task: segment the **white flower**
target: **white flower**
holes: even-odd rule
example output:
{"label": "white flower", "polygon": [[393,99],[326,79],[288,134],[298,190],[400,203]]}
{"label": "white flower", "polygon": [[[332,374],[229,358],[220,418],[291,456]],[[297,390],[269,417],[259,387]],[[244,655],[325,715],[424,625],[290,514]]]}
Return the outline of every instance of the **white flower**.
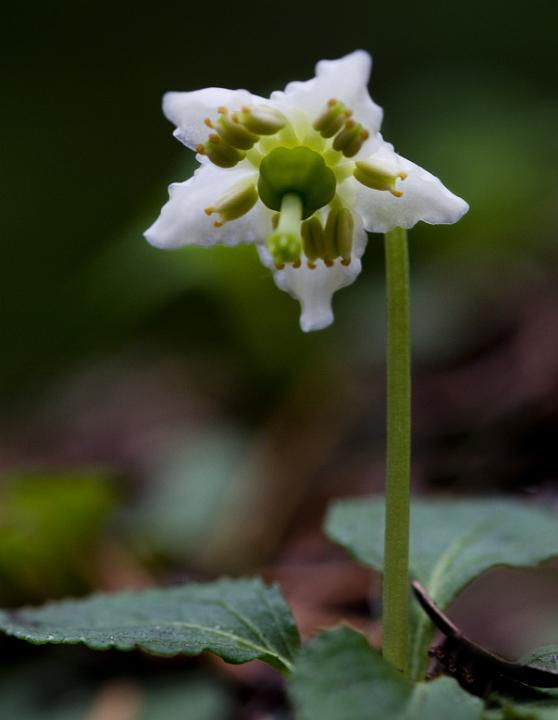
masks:
{"label": "white flower", "polygon": [[157,220],[144,234],[150,243],[162,249],[194,244],[201,245],[255,243],[263,263],[272,269],[276,284],[301,302],[301,327],[305,332],[325,327],[333,321],[331,302],[334,291],[353,282],[359,273],[368,232],[384,233],[397,226],[409,228],[421,220],[432,224],[456,222],[467,210],[469,205],[449,191],[436,177],[395,153],[379,132],[383,111],[370,98],[367,88],[372,63],[369,54],[359,50],[338,60],[318,62],[315,77],[305,82],[292,82],[266,100],[246,91],[209,88],[192,92],[172,92],[164,95],[163,112],[176,125],[175,136],[189,148],[197,151],[200,165],[190,180],[169,186],[170,198]]}

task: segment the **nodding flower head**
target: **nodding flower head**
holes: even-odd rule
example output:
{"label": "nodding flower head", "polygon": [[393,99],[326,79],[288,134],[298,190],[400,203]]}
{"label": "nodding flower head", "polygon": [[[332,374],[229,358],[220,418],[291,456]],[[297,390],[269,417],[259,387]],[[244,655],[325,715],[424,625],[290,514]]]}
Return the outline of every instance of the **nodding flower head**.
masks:
{"label": "nodding flower head", "polygon": [[372,58],[364,51],[357,51],[338,60],[319,62],[314,79],[304,82],[292,82],[266,100],[243,90],[212,88],[190,92],[173,92],[165,94],[162,110],[176,126],[175,137],[196,152],[200,165],[190,180],[169,186],[170,198],[155,223],[145,233],[148,242],[162,249],[194,244],[201,245],[255,243],[263,263],[272,269],[276,284],[301,302],[301,328],[306,331],[324,328],[333,321],[331,302],[334,291],[353,282],[359,272],[368,232],[385,232],[397,226],[408,228],[420,220],[433,224],[456,222],[468,209],[467,204],[444,187],[436,177],[395,153],[379,132],[383,111],[371,99],[367,90]]}

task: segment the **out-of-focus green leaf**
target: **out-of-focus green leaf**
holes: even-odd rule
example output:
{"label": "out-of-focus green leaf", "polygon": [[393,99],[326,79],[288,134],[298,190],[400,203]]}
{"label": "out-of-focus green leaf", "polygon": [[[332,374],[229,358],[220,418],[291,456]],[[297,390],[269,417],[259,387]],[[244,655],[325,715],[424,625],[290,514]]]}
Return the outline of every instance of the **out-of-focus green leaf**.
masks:
{"label": "out-of-focus green leaf", "polygon": [[4,588],[44,597],[44,593],[57,594],[71,590],[88,575],[92,545],[115,502],[114,490],[106,473],[98,471],[77,471],[54,474],[35,473],[9,476],[0,479],[0,578]]}
{"label": "out-of-focus green leaf", "polygon": [[[457,593],[483,572],[497,566],[528,566],[537,564],[558,555],[558,518],[547,511],[507,500],[438,501],[434,500],[414,500],[411,514],[410,571],[412,576],[421,582],[433,600],[443,609],[447,608]],[[357,560],[378,570],[383,571],[384,525],[384,500],[339,501],[330,509],[326,523],[326,530],[329,537],[347,549]],[[417,679],[423,676],[426,665],[426,650],[433,634],[433,624],[421,610],[416,614],[411,659],[413,677]]]}
{"label": "out-of-focus green leaf", "polygon": [[177,674],[173,671],[163,677],[153,677],[144,681],[129,675],[122,679],[112,677],[100,682],[73,668],[69,667],[64,663],[44,659],[31,664],[17,665],[0,676],[0,717],[7,720],[87,720],[102,702],[110,709],[111,701],[108,695],[113,694],[112,704],[116,708],[122,706],[122,695],[129,697],[130,713],[125,716],[133,720],[166,720],[177,718],[181,720],[226,720],[232,712],[234,702],[225,685],[216,678],[203,674]]}
{"label": "out-of-focus green leaf", "polygon": [[320,635],[303,648],[297,659],[291,682],[291,695],[301,720],[399,720],[446,720],[450,717],[454,720],[480,720],[483,706],[482,702],[463,691],[453,679],[443,678],[431,682],[414,685],[407,681],[370,646],[362,635],[348,628],[336,628]]}
{"label": "out-of-focus green leaf", "polygon": [[235,485],[238,481],[238,465],[247,445],[241,436],[230,429],[214,430],[187,436],[186,442],[166,452],[162,460],[151,469],[151,477],[140,505],[131,515],[130,519],[136,531],[140,528],[142,538],[148,537],[157,550],[168,556],[180,559],[189,558],[197,563],[210,543],[210,535],[219,531],[219,520],[226,507],[225,502],[229,492],[235,492]]}
{"label": "out-of-focus green leaf", "polygon": [[137,720],[168,720],[175,718],[182,720],[227,720],[231,714],[233,707],[233,701],[231,696],[221,682],[208,676],[196,676],[186,679],[182,676],[169,678],[168,680],[151,681],[142,687],[142,704]]}
{"label": "out-of-focus green leaf", "polygon": [[267,587],[258,579],[221,580],[210,583],[182,585],[168,588],[94,595],[82,600],[53,602],[37,608],[0,611],[0,629],[9,635],[38,644],[51,643],[77,644],[82,642],[92,649],[101,650],[112,648],[127,650],[138,648],[158,655],[199,654],[207,650],[232,663],[242,663],[258,658],[283,671],[291,670],[294,654],[299,644],[298,632],[290,610],[277,587]]}
{"label": "out-of-focus green leaf", "polygon": [[498,696],[491,696],[490,703],[493,707],[486,711],[483,716],[483,720],[558,720],[558,694],[553,691],[539,693],[540,699],[535,699],[531,702],[517,702],[509,698]]}

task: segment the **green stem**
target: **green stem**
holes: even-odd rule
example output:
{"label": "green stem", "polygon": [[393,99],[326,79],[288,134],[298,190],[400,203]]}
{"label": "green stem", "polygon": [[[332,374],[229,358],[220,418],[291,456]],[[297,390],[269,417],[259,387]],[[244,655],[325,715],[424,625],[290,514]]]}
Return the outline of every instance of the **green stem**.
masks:
{"label": "green stem", "polygon": [[386,502],[383,601],[383,654],[386,659],[405,674],[408,674],[409,642],[409,547],[410,491],[411,416],[409,273],[407,234],[403,228],[396,228],[386,234],[385,239],[387,306],[387,448],[386,471]]}

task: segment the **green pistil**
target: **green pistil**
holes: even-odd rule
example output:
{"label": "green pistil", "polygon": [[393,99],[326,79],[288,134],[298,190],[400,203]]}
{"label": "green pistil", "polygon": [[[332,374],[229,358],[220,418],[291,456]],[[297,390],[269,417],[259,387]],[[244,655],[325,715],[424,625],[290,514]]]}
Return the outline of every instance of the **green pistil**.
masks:
{"label": "green pistil", "polygon": [[272,210],[282,211],[282,205],[285,195],[292,193],[297,195],[302,204],[302,218],[308,218],[317,210],[331,202],[335,194],[336,186],[336,179],[333,171],[329,168],[321,155],[305,146],[298,146],[293,148],[279,147],[272,150],[262,161],[259,168],[258,192],[263,203]]}
{"label": "green pistil", "polygon": [[301,248],[301,225],[303,210],[303,204],[301,199],[296,193],[286,193],[281,200],[279,221],[276,229],[267,238],[266,245],[277,265],[282,266],[286,263],[295,263],[300,260]]}

